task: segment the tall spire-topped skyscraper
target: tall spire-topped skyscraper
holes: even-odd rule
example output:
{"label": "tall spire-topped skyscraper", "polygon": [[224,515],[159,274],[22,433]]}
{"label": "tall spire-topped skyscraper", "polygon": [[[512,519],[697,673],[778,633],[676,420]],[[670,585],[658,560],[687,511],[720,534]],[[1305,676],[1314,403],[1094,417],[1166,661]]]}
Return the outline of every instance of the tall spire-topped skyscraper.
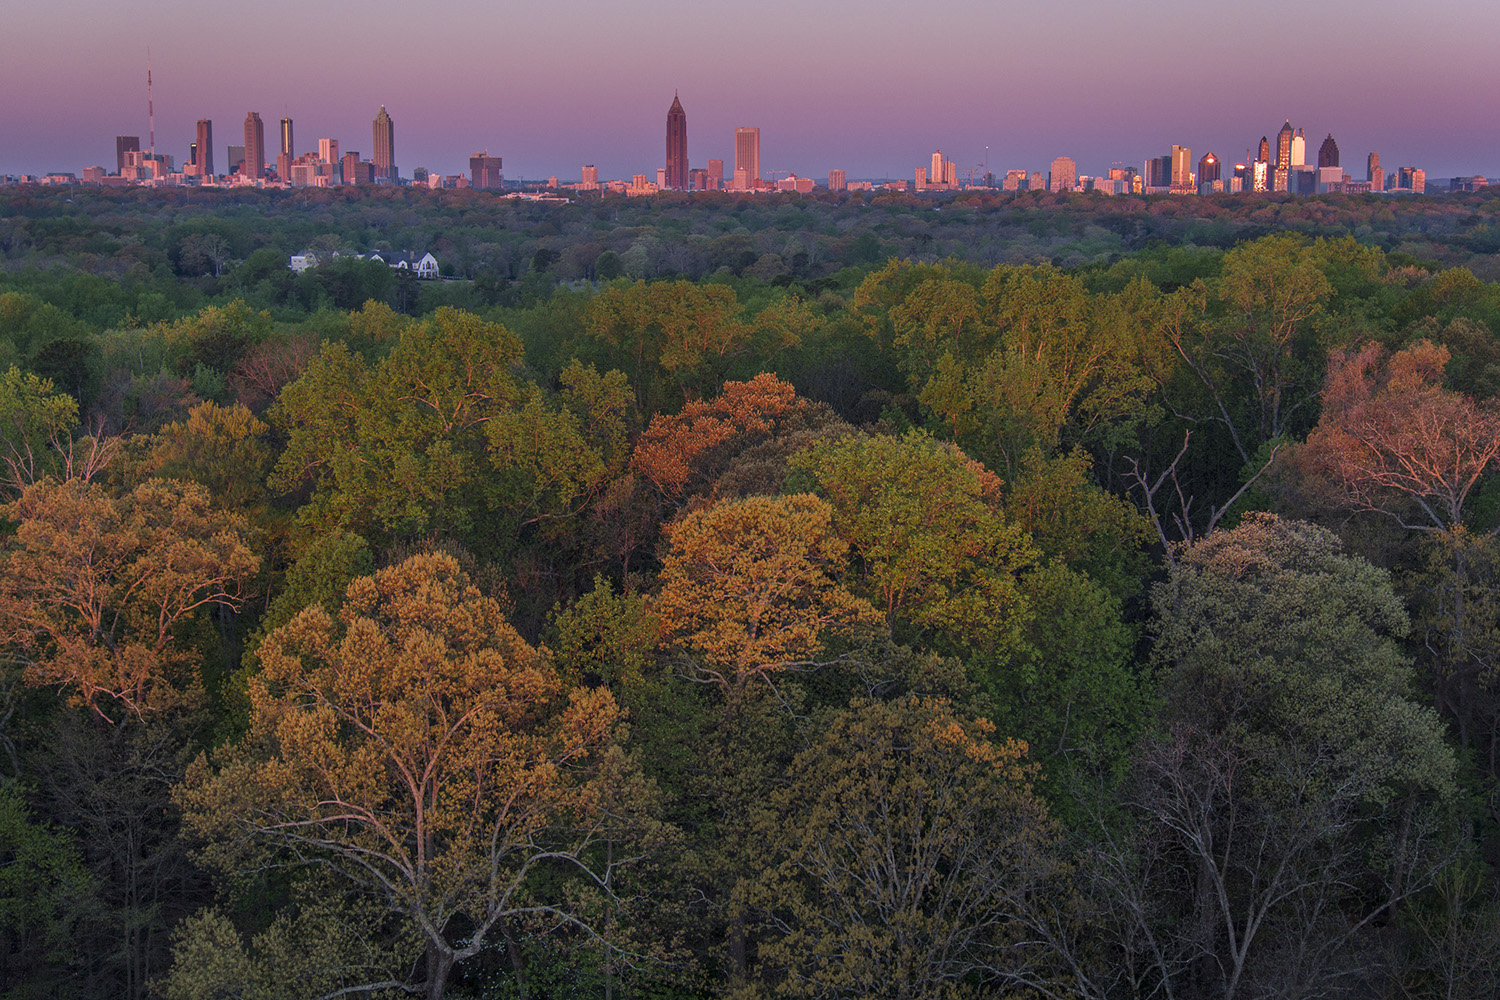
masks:
{"label": "tall spire-topped skyscraper", "polygon": [[394,149],[393,121],[382,104],[373,124],[373,157],[374,171],[376,178],[396,179]]}
{"label": "tall spire-topped skyscraper", "polygon": [[685,112],[675,91],[674,99],[667,116],[665,175],[666,187],[673,190],[684,190],[688,187],[689,165],[687,150],[687,129]]}

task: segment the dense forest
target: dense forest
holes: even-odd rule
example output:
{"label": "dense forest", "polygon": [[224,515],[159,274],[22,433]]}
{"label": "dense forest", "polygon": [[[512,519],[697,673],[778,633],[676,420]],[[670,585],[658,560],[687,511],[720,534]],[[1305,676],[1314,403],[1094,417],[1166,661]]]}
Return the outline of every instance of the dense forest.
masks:
{"label": "dense forest", "polygon": [[[1121,998],[1489,998],[1500,990],[1500,197],[1137,198],[1037,195],[596,199],[561,205],[412,190],[90,192],[10,188],[0,198],[0,994],[7,998],[666,997]],[[355,254],[380,248],[434,252],[449,280],[423,282]],[[296,275],[287,258],[307,248],[324,262]]]}

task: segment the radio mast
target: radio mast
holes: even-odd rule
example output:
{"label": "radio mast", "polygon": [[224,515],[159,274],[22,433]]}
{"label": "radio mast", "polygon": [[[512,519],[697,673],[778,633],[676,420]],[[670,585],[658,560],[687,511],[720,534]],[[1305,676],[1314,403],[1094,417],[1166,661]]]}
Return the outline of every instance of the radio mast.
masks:
{"label": "radio mast", "polygon": [[148,118],[149,138],[148,142],[150,155],[154,161],[154,105],[152,89],[152,78],[150,53],[148,48]]}

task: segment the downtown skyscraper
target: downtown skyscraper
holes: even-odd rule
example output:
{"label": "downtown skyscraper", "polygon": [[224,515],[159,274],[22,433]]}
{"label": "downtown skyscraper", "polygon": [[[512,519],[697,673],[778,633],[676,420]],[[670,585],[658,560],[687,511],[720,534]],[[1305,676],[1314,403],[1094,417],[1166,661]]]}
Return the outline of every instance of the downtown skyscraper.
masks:
{"label": "downtown skyscraper", "polygon": [[242,174],[255,179],[262,179],[265,175],[264,130],[262,120],[257,112],[248,112],[244,125],[244,141],[245,159]]}
{"label": "downtown skyscraper", "polygon": [[687,148],[687,129],[685,112],[675,91],[674,100],[667,114],[666,133],[665,188],[672,190],[684,190],[688,189],[689,167]]}
{"label": "downtown skyscraper", "polygon": [[291,165],[295,157],[293,137],[293,120],[289,117],[282,117],[280,121],[280,152],[276,160],[278,177],[284,184],[290,180],[291,172]]}
{"label": "downtown skyscraper", "polygon": [[194,162],[198,176],[208,179],[214,177],[212,144],[212,121],[207,119],[200,119],[196,125],[196,158]]}
{"label": "downtown skyscraper", "polygon": [[492,156],[485,150],[473,154],[469,160],[471,178],[470,183],[471,188],[477,190],[499,190],[503,189],[502,157]]}
{"label": "downtown skyscraper", "polygon": [[1288,119],[1278,134],[1276,158],[1273,180],[1272,190],[1279,192],[1289,190],[1290,182],[1290,173],[1292,165],[1292,146],[1294,131]]}
{"label": "downtown skyscraper", "polygon": [[385,178],[392,180],[396,178],[393,123],[383,104],[373,122],[373,162],[376,179]]}
{"label": "downtown skyscraper", "polygon": [[756,186],[760,178],[760,129],[756,127],[742,127],[736,129],[733,183],[735,187],[748,189]]}

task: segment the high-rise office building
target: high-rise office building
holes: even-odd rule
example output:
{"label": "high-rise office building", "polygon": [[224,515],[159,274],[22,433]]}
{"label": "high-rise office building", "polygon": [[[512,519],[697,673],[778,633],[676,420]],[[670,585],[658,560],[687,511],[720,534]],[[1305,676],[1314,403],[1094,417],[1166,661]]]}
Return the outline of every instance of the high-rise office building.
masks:
{"label": "high-rise office building", "polygon": [[1142,169],[1143,186],[1150,194],[1154,188],[1157,192],[1171,190],[1173,163],[1171,154],[1162,156],[1150,158],[1144,161]]}
{"label": "high-rise office building", "polygon": [[265,176],[265,158],[263,124],[258,112],[248,112],[244,125],[244,133],[245,165],[241,173],[252,178],[259,179]]}
{"label": "high-rise office building", "polygon": [[1340,166],[1340,157],[1337,145],[1329,133],[1319,148],[1317,165],[1319,169]]}
{"label": "high-rise office building", "polygon": [[469,162],[471,174],[470,187],[476,190],[499,190],[503,188],[502,157],[491,157],[485,149],[472,155]]}
{"label": "high-rise office building", "polygon": [[1413,193],[1420,194],[1425,192],[1425,171],[1419,168],[1411,167],[1399,167],[1397,173],[1396,190],[1401,191],[1407,191]]}
{"label": "high-rise office building", "polygon": [[1276,159],[1273,180],[1273,191],[1287,191],[1289,187],[1292,160],[1291,153],[1292,141],[1294,137],[1294,131],[1288,119],[1278,134]]}
{"label": "high-rise office building", "polygon": [[1174,193],[1188,193],[1194,190],[1192,179],[1192,165],[1190,148],[1173,144],[1170,155],[1170,187]]}
{"label": "high-rise office building", "polygon": [[673,190],[686,190],[688,186],[689,163],[687,149],[687,129],[685,112],[675,91],[674,99],[667,114],[666,133],[665,188]]}
{"label": "high-rise office building", "polygon": [[1380,162],[1380,155],[1376,152],[1370,152],[1367,159],[1367,180],[1370,184],[1371,192],[1384,192],[1385,175]]}
{"label": "high-rise office building", "polygon": [[1197,170],[1197,181],[1201,191],[1203,185],[1222,180],[1222,163],[1212,152],[1208,152],[1198,161]]}
{"label": "high-rise office building", "polygon": [[123,174],[126,162],[126,152],[140,152],[140,142],[138,136],[116,136],[117,173]]}
{"label": "high-rise office building", "polygon": [[373,134],[374,146],[373,161],[377,179],[384,178],[395,180],[397,175],[395,164],[393,122],[383,104],[373,122]]}
{"label": "high-rise office building", "polygon": [[237,173],[243,174],[246,169],[246,146],[232,144],[227,147],[228,155],[226,167],[226,175],[231,175]]}
{"label": "high-rise office building", "polygon": [[828,189],[832,192],[842,191],[846,190],[847,184],[846,172],[842,169],[835,169],[829,170],[828,181]]}
{"label": "high-rise office building", "polygon": [[581,182],[580,187],[585,190],[597,190],[599,186],[598,177],[598,170],[596,166],[592,164],[587,164],[582,167],[581,174]]}
{"label": "high-rise office building", "polygon": [[709,159],[707,163],[708,189],[718,190],[723,188],[724,172],[724,164],[722,159]]}
{"label": "high-rise office building", "polygon": [[1270,144],[1267,137],[1263,136],[1259,143],[1256,157],[1248,166],[1247,183],[1245,189],[1247,193],[1262,193],[1269,190],[1271,181]]}
{"label": "high-rise office building", "polygon": [[1293,135],[1291,145],[1291,165],[1293,169],[1306,165],[1306,140],[1303,128],[1298,128]]}
{"label": "high-rise office building", "polygon": [[760,179],[760,129],[756,127],[742,127],[735,130],[735,152],[734,167],[736,184],[748,188],[757,186]]}
{"label": "high-rise office building", "polygon": [[280,121],[280,152],[276,158],[276,172],[279,179],[284,183],[288,183],[290,179],[291,167],[295,158],[293,142],[293,133],[292,120],[288,117],[283,117]]}
{"label": "high-rise office building", "polygon": [[1056,159],[1051,163],[1047,189],[1054,192],[1065,192],[1072,191],[1076,185],[1077,174],[1075,161],[1065,156]]}
{"label": "high-rise office building", "polygon": [[202,119],[197,121],[196,130],[196,140],[197,150],[195,161],[198,175],[206,179],[211,179],[214,175],[212,145],[212,121],[207,119]]}
{"label": "high-rise office building", "polygon": [[351,151],[344,154],[342,161],[342,179],[344,184],[367,185],[375,183],[374,166],[372,162],[361,160],[359,151]]}

